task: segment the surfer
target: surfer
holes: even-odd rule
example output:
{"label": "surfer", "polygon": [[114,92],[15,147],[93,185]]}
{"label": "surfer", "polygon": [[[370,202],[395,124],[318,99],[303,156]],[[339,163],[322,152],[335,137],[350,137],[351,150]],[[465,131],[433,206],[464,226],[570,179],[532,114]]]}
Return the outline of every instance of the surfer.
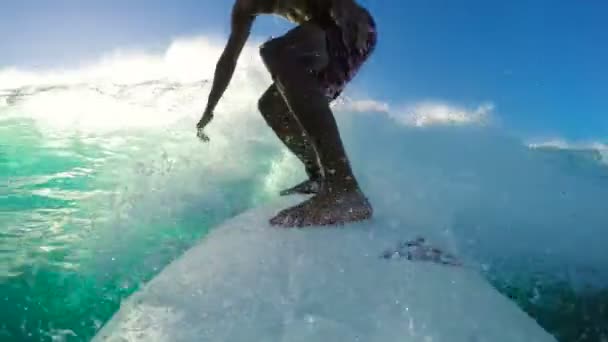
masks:
{"label": "surfer", "polygon": [[269,40],[260,47],[260,54],[265,65],[272,77],[273,83],[259,100],[258,107],[265,120],[288,149],[298,157],[304,165],[308,179],[293,187],[282,191],[281,195],[300,193],[316,195],[300,204],[282,211],[270,220],[271,224],[289,227],[301,227],[315,225],[337,225],[368,219],[373,215],[372,206],[362,191],[353,173],[329,104],[339,96],[345,86],[353,77],[375,48],[376,42],[375,23],[368,11],[353,0],[236,0],[232,8],[230,37],[216,67],[213,83],[206,108],[197,126],[198,136],[204,140],[208,140],[203,130],[213,118],[215,108],[231,80],[240,54],[256,17],[262,14],[272,14],[280,16],[298,25],[283,36]]}

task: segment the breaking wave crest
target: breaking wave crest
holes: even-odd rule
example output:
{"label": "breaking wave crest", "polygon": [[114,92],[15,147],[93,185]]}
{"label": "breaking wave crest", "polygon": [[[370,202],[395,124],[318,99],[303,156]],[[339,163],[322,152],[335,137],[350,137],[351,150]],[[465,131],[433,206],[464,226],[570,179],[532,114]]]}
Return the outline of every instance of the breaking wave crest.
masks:
{"label": "breaking wave crest", "polygon": [[[176,41],[164,55],[113,55],[93,65],[76,70],[46,72],[0,71],[0,183],[9,185],[0,189],[4,209],[0,221],[9,228],[0,234],[0,284],[24,283],[29,302],[46,304],[47,315],[31,316],[20,302],[7,303],[18,314],[0,318],[0,335],[19,336],[19,326],[40,327],[42,335],[65,334],[65,328],[80,336],[89,336],[113,311],[121,300],[206,233],[207,229],[225,219],[277,196],[278,191],[305,176],[300,165],[280,144],[257,113],[256,100],[270,83],[253,46],[248,46],[208,133],[212,141],[206,145],[196,139],[194,128],[205,101],[220,45],[204,39]],[[418,120],[402,120],[386,106],[365,98],[349,98],[347,94],[334,108],[355,172],[378,211],[391,218],[390,225],[413,236],[421,232],[451,242],[445,247],[500,284],[532,285],[542,299],[545,284],[562,283],[573,289],[608,287],[607,223],[608,169],[602,163],[601,153],[531,148],[493,126],[470,124],[478,117],[486,118],[491,105],[480,105],[477,109],[452,111],[444,105],[414,106]],[[47,313],[58,302],[46,294],[44,272],[62,275],[61,285],[83,309],[61,308],[69,315],[83,318],[84,328],[69,327]],[[107,301],[107,309],[99,309],[100,297]],[[356,84],[358,97],[366,92]],[[440,115],[424,114],[438,109]]]}

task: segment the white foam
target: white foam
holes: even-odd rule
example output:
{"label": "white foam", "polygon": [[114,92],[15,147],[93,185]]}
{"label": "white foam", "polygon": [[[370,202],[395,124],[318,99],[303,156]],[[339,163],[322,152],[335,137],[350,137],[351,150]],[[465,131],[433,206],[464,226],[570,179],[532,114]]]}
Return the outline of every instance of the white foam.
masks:
{"label": "white foam", "polygon": [[603,163],[608,165],[608,144],[598,141],[579,141],[573,142],[560,138],[552,138],[554,139],[536,140],[527,144],[532,148],[550,148],[569,151],[595,151],[599,154],[600,158]]}
{"label": "white foam", "polygon": [[[608,284],[608,255],[605,251],[608,240],[604,227],[608,225],[608,215],[604,205],[608,192],[606,169],[593,166],[584,169],[549,161],[517,140],[510,138],[488,126],[478,125],[476,118],[492,118],[491,104],[468,108],[452,105],[412,105],[417,111],[427,124],[415,125],[416,120],[404,120],[390,106],[378,101],[351,102],[337,107],[339,126],[356,173],[374,201],[384,210],[395,214],[393,221],[412,230],[432,227],[437,236],[451,236],[450,244],[461,253],[493,267],[507,264],[519,267],[521,273],[565,274],[570,282],[585,282],[599,278],[602,285]],[[0,88],[11,88],[0,91],[1,120],[17,116],[33,120],[43,133],[75,135],[85,131],[87,140],[107,144],[109,140],[94,138],[109,132],[120,136],[123,130],[137,129],[153,136],[156,143],[165,130],[177,131],[181,140],[167,151],[197,161],[178,182],[172,176],[162,188],[199,184],[195,175],[213,175],[217,178],[205,180],[216,189],[224,188],[218,175],[254,179],[250,165],[272,164],[268,172],[257,167],[255,177],[267,172],[260,182],[267,195],[300,179],[303,170],[294,157],[288,157],[273,133],[265,125],[256,108],[256,101],[271,81],[258,57],[255,43],[248,45],[228,91],[220,103],[208,132],[212,139],[210,145],[202,146],[195,138],[194,126],[203,108],[209,88],[201,79],[212,74],[222,44],[203,38],[176,41],[162,54],[113,54],[80,69],[31,72],[8,70],[0,71]],[[118,139],[128,146],[129,139]]]}

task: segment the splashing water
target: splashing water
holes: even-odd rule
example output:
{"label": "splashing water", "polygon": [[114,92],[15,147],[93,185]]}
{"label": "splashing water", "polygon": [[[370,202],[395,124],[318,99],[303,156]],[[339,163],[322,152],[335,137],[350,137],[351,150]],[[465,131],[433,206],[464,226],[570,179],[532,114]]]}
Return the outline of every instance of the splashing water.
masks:
{"label": "splashing water", "polygon": [[[123,300],[223,220],[275,197],[280,189],[301,180],[304,174],[294,157],[286,152],[256,112],[256,99],[271,82],[250,46],[208,132],[212,140],[206,145],[196,139],[194,126],[202,110],[219,45],[201,39],[175,42],[164,56],[114,55],[95,65],[72,71],[42,72],[0,71],[0,312],[0,341],[87,341],[115,311]],[[382,106],[368,106],[358,111],[355,99],[336,113],[356,174],[371,198],[394,217],[393,226],[413,233],[429,230],[451,241],[450,250],[485,273],[497,288],[513,298],[549,330],[564,340],[606,338],[608,267],[605,200],[608,194],[608,167],[586,154],[530,148],[487,125],[421,125],[439,116],[415,114],[425,120],[398,120]],[[459,109],[457,119],[468,124],[467,113]],[[439,118],[449,116],[449,110],[443,105]]]}

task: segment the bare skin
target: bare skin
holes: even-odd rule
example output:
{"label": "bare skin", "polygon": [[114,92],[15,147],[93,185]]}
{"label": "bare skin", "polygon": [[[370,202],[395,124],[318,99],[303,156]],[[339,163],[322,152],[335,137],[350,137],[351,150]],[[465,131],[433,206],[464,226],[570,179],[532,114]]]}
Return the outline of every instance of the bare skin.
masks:
{"label": "bare skin", "polygon": [[213,111],[232,78],[238,58],[248,37],[255,18],[261,14],[276,14],[300,24],[283,36],[266,42],[260,49],[261,56],[274,81],[258,102],[258,106],[265,120],[289,150],[297,156],[304,165],[309,179],[289,189],[282,191],[281,195],[300,193],[316,194],[312,198],[300,204],[282,211],[270,220],[271,224],[286,227],[341,225],[370,218],[373,213],[372,207],[360,188],[348,161],[328,99],[314,74],[326,68],[330,61],[326,41],[326,32],[311,17],[310,6],[325,6],[335,23],[361,29],[350,30],[353,40],[363,45],[366,38],[364,28],[358,19],[364,16],[363,10],[352,0],[236,0],[232,14],[232,31],[224,51],[217,64],[214,80],[206,109],[197,126],[199,138],[208,140],[203,130],[213,118]]}

